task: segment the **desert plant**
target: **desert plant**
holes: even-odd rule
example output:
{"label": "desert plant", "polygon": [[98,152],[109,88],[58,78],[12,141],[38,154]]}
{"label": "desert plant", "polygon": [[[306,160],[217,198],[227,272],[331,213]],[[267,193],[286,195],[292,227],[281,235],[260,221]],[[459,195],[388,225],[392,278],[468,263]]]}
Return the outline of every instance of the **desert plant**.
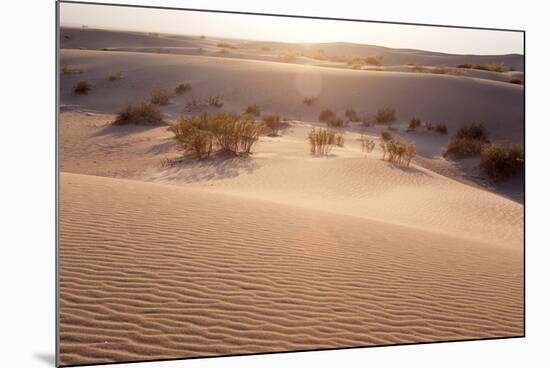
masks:
{"label": "desert plant", "polygon": [[457,64],[457,68],[469,69],[472,68],[472,64],[467,63],[463,63],[458,65]]}
{"label": "desert plant", "polygon": [[206,36],[202,35],[200,37],[201,41],[202,40],[206,39]]}
{"label": "desert plant", "polygon": [[90,91],[92,87],[91,86],[88,82],[84,81],[80,81],[75,85],[73,87],[73,92],[77,94],[86,94]]}
{"label": "desert plant", "polygon": [[279,131],[281,128],[281,120],[279,115],[277,114],[271,114],[273,115],[268,115],[263,117],[262,120],[267,130],[271,136],[277,136]]}
{"label": "desert plant", "polygon": [[447,67],[440,65],[436,66],[431,70],[431,73],[436,74],[446,74],[450,71],[447,68]]}
{"label": "desert plant", "polygon": [[331,150],[333,145],[336,144],[336,134],[331,129],[325,128],[312,128],[308,133],[308,139],[310,146],[310,152],[315,155],[325,156],[329,154]]}
{"label": "desert plant", "polygon": [[505,67],[504,64],[500,63],[493,63],[491,64],[475,64],[472,68],[480,70],[496,72],[505,72],[510,70],[510,68]]}
{"label": "desert plant", "polygon": [[136,104],[128,104],[125,109],[117,114],[117,116],[113,124],[116,125],[125,125],[129,124],[144,125],[160,125],[164,124],[164,120],[162,114],[156,105],[149,102],[143,102]]}
{"label": "desert plant", "polygon": [[229,43],[225,42],[219,42],[215,45],[218,47],[223,48],[231,48],[231,45]]}
{"label": "desert plant", "polygon": [[335,140],[335,144],[340,147],[343,147],[345,142],[345,140],[343,136],[341,135],[336,135]]}
{"label": "desert plant", "polygon": [[407,132],[414,131],[421,126],[421,120],[417,118],[412,118],[409,123],[409,125],[407,129]]}
{"label": "desert plant", "polygon": [[249,115],[258,117],[261,113],[261,110],[259,106],[255,104],[247,107],[245,111],[245,114],[249,114]]}
{"label": "desert plant", "polygon": [[514,84],[519,84],[519,85],[523,84],[523,83],[521,79],[512,79],[508,82]]}
{"label": "desert plant", "polygon": [[265,129],[263,124],[256,124],[254,120],[248,115],[240,115],[232,113],[219,113],[208,117],[208,124],[209,130],[213,135],[216,140],[217,144],[222,152],[229,153],[236,155],[245,154],[250,154],[253,146],[257,141]]}
{"label": "desert plant", "polygon": [[391,140],[393,138],[393,134],[387,130],[383,130],[382,132],[381,130],[381,138],[385,141]]}
{"label": "desert plant", "polygon": [[397,165],[404,165],[409,166],[412,159],[416,154],[416,147],[415,142],[407,143],[398,137],[393,137],[389,142],[385,143],[387,148],[388,158],[389,161]]}
{"label": "desert plant", "polygon": [[365,58],[365,64],[367,64],[377,66],[381,66],[383,57],[381,56],[377,56],[375,57],[369,57]]}
{"label": "desert plant", "polygon": [[165,106],[163,105],[168,105],[172,96],[168,91],[162,90],[157,90],[152,93],[150,100],[150,102],[156,105]]}
{"label": "desert plant", "polygon": [[435,130],[435,125],[429,122],[430,123],[426,123],[426,128],[428,131],[432,131]]}
{"label": "desert plant", "polygon": [[448,132],[447,126],[444,124],[439,124],[435,126],[435,131],[443,135],[446,135]]}
{"label": "desert plant", "polygon": [[271,47],[267,46],[261,46],[260,49],[262,51],[270,51],[272,50]]}
{"label": "desert plant", "polygon": [[336,118],[336,114],[331,110],[329,109],[325,109],[321,111],[318,117],[319,121],[327,123],[332,119]]}
{"label": "desert plant", "polygon": [[369,153],[373,151],[375,147],[375,140],[361,134],[360,140],[361,142],[362,151],[365,152]]}
{"label": "desert plant", "polygon": [[184,94],[186,92],[192,89],[191,84],[189,83],[181,83],[174,88],[174,93],[178,95]]}
{"label": "desert plant", "polygon": [[350,108],[345,111],[345,115],[348,119],[348,120],[352,122],[356,122],[360,120],[359,116],[355,110],[356,109]]}
{"label": "desert plant", "polygon": [[289,63],[295,61],[297,57],[298,56],[294,53],[286,53],[286,54],[282,56],[284,61]]}
{"label": "desert plant", "polygon": [[316,103],[317,99],[316,97],[307,97],[303,99],[303,101],[304,105],[309,106],[311,106]]}
{"label": "desert plant", "polygon": [[217,95],[215,96],[209,96],[207,100],[209,106],[215,107],[216,108],[220,108],[222,107],[224,103],[221,98],[221,97]]}
{"label": "desert plant", "polygon": [[62,73],[65,74],[79,74],[83,73],[83,70],[80,68],[70,64],[63,64],[62,67]]}
{"label": "desert plant", "polygon": [[385,108],[381,108],[377,111],[376,118],[376,122],[379,123],[387,124],[389,125],[396,120],[396,112],[394,108],[390,107],[383,107]]}
{"label": "desert plant", "polygon": [[326,120],[326,124],[330,127],[341,127],[345,125],[345,123],[343,119],[337,116],[332,116],[327,122]]}
{"label": "desert plant", "polygon": [[412,66],[411,64],[412,71],[415,72],[424,72],[424,67],[421,65],[413,64]]}
{"label": "desert plant", "polygon": [[516,174],[524,165],[524,152],[522,147],[516,144],[510,145],[491,144],[486,146],[482,149],[480,161],[480,167],[487,176],[492,180],[498,182]]}
{"label": "desert plant", "polygon": [[446,151],[444,154],[445,157],[453,159],[458,159],[473,156],[480,154],[484,145],[483,141],[473,139],[463,138],[458,138],[454,137],[449,143]]}
{"label": "desert plant", "polygon": [[123,73],[121,71],[117,71],[119,72],[114,73],[110,75],[109,75],[107,79],[110,81],[115,81],[119,80],[123,78]]}
{"label": "desert plant", "polygon": [[490,143],[489,134],[487,130],[483,124],[474,124],[476,123],[468,125],[462,126],[457,132],[455,137],[460,139],[461,138],[482,141],[480,142],[486,143]]}
{"label": "desert plant", "polygon": [[202,116],[181,117],[176,124],[173,125],[168,129],[173,132],[176,140],[185,153],[190,153],[199,159],[210,156],[213,150],[213,136],[208,127],[208,118],[206,114],[200,115]]}

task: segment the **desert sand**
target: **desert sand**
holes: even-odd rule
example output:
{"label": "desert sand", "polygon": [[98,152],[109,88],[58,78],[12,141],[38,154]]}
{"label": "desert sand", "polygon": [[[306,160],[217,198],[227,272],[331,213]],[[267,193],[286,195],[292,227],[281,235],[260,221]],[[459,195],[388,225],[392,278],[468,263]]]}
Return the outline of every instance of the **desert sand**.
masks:
{"label": "desert sand", "polygon": [[[220,56],[217,39],[93,30],[62,29],[61,63],[77,66],[83,73],[61,74],[60,157],[60,357],[63,364],[143,360],[511,336],[523,336],[523,180],[499,187],[477,179],[461,166],[441,158],[449,138],[462,123],[483,120],[495,141],[523,143],[523,86],[509,83],[502,73],[477,71],[461,76],[411,72],[406,63],[421,63],[428,66],[502,61],[518,70],[512,74],[522,78],[522,56],[462,56],[344,44],[307,45],[343,55],[369,56],[375,51],[384,54],[384,71],[356,70],[303,56],[290,63],[280,59],[282,51],[296,51],[296,45],[226,40],[237,47]],[[127,104],[146,99],[158,88],[171,90],[184,81],[192,84],[192,90],[161,107],[169,122],[187,112],[184,105],[194,96],[221,95],[224,101],[222,111],[243,112],[248,105],[258,104],[264,113],[280,113],[290,122],[278,137],[262,136],[250,157],[213,157],[202,161],[183,157],[167,127],[111,126],[117,112]],[[387,104],[397,109],[396,134],[417,144],[418,155],[409,167],[397,167],[383,160],[379,148],[368,154],[361,151],[360,135],[379,136],[380,127],[360,128],[357,124],[337,129],[346,139],[345,147],[335,147],[328,157],[311,157],[305,136],[311,127],[321,127],[316,117],[321,109],[329,107],[341,115],[349,106],[366,115]],[[449,136],[424,132],[406,133],[404,128],[412,116],[448,124]],[[79,80],[88,80],[94,87],[87,95],[75,95],[70,89]],[[304,106],[302,99],[313,95],[319,99],[313,107]],[[125,78],[112,82],[105,77],[120,70]],[[181,160],[172,166],[160,165],[164,158]]]}

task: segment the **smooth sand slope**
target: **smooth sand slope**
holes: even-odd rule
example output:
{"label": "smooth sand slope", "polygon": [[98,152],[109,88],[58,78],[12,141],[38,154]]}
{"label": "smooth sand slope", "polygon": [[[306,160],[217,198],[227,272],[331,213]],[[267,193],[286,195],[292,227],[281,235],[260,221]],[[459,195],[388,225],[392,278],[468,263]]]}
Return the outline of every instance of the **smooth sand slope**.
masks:
{"label": "smooth sand slope", "polygon": [[[258,104],[264,112],[280,113],[299,120],[315,120],[322,109],[329,108],[342,115],[347,108],[353,107],[361,114],[375,114],[380,107],[393,106],[400,121],[407,122],[415,116],[427,121],[447,124],[451,134],[461,125],[473,122],[483,122],[489,130],[493,139],[523,143],[523,86],[483,79],[419,73],[352,70],[280,63],[276,62],[202,56],[100,51],[61,50],[61,62],[82,68],[83,74],[63,74],[61,80],[61,94],[62,108],[79,109],[113,113],[121,110],[126,104],[149,99],[152,92],[159,89],[171,91],[178,83],[191,82],[192,90],[184,95],[175,97],[172,104],[162,109],[175,117],[185,112],[185,105],[194,97],[221,96],[224,102],[222,110],[242,112],[251,104]],[[86,95],[77,95],[72,92],[73,85],[81,80],[86,80],[95,88]],[[108,81],[107,76],[122,70],[126,78],[115,82]],[[308,107],[303,104],[303,98],[316,96],[319,100],[314,106]]]}
{"label": "smooth sand slope", "polygon": [[365,219],[226,195],[177,186],[61,173],[61,363],[68,364],[276,351],[518,335],[522,335],[522,248],[502,247]]}

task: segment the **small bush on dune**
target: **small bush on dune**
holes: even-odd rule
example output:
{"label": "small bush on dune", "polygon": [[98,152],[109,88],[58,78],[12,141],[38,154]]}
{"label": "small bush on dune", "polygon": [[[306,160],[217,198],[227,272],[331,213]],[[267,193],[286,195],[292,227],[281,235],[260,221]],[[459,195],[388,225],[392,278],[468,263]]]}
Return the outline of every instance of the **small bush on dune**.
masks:
{"label": "small bush on dune", "polygon": [[381,56],[378,56],[374,57],[368,57],[364,59],[365,63],[365,64],[377,66],[381,66],[382,64],[383,57]]}
{"label": "small bush on dune", "polygon": [[267,46],[261,46],[260,49],[262,51],[270,51],[272,50],[271,47]]}
{"label": "small bush on dune", "polygon": [[110,81],[115,81],[119,80],[123,78],[123,74],[120,70],[119,72],[114,73],[110,75],[109,75],[107,79]]}
{"label": "small bush on dune", "polygon": [[220,96],[216,95],[217,96],[209,96],[207,102],[208,100],[208,105],[216,108],[220,108],[223,106],[224,102],[222,101]]}
{"label": "small bush on dune", "polygon": [[424,72],[424,67],[421,65],[413,64],[411,67],[413,72]]}
{"label": "small bush on dune", "polygon": [[523,84],[522,80],[520,79],[511,79],[509,82],[509,83],[516,84],[520,85]]}
{"label": "small bush on dune", "polygon": [[225,42],[219,42],[215,45],[218,47],[223,48],[231,48],[231,45],[229,43]]}
{"label": "small bush on dune", "polygon": [[336,118],[336,114],[331,110],[329,109],[325,109],[321,111],[318,117],[319,121],[323,122],[328,123],[329,120]]}
{"label": "small bush on dune", "polygon": [[421,126],[421,120],[416,118],[412,118],[407,129],[407,132],[414,131]]}
{"label": "small bush on dune", "polygon": [[83,73],[82,69],[78,67],[74,66],[70,64],[64,64],[62,67],[62,73],[65,74],[79,74]]}
{"label": "small bush on dune", "polygon": [[458,65],[457,64],[457,68],[468,69],[472,68],[472,64],[467,63],[463,63]]}
{"label": "small bush on dune", "polygon": [[303,99],[303,101],[304,105],[309,106],[311,106],[317,102],[317,98],[313,97],[307,97]]}
{"label": "small bush on dune", "polygon": [[393,137],[389,142],[385,143],[389,161],[397,165],[404,165],[409,166],[412,159],[416,154],[416,146],[414,142],[408,143],[404,141],[398,137]]}
{"label": "small bush on dune", "polygon": [[439,124],[435,126],[435,131],[443,135],[446,135],[448,132],[447,126],[444,124]]}
{"label": "small bush on dune", "polygon": [[351,108],[350,108],[345,111],[345,115],[349,121],[354,122],[356,122],[360,120],[360,118],[355,109]]}
{"label": "small bush on dune", "polygon": [[386,130],[382,130],[384,131],[381,131],[381,138],[385,141],[391,140],[393,138],[393,134],[390,132]]}
{"label": "small bush on dune", "polygon": [[341,127],[345,125],[345,124],[344,120],[339,117],[335,116],[331,117],[326,123],[329,127]]}
{"label": "small bush on dune", "polygon": [[480,141],[484,143],[490,143],[489,134],[487,130],[483,124],[471,124],[466,126],[462,126],[456,133],[456,138],[462,139],[467,139],[476,140]]}
{"label": "small bush on dune", "polygon": [[79,81],[73,88],[73,92],[77,94],[86,94],[90,91],[92,87],[91,86],[88,82],[84,81]]}
{"label": "small bush on dune", "polygon": [[385,107],[379,109],[376,115],[376,122],[379,123],[386,124],[390,124],[396,120],[396,112],[394,108],[389,107]]}
{"label": "small bush on dune", "polygon": [[375,147],[375,143],[374,139],[367,137],[362,134],[360,138],[361,143],[362,151],[365,152],[369,153],[373,151]]}
{"label": "small bush on dune", "polygon": [[191,84],[189,83],[181,83],[175,87],[174,92],[175,94],[180,95],[192,89]]}
{"label": "small bush on dune", "polygon": [[245,114],[247,114],[258,117],[261,113],[260,107],[258,105],[254,104],[247,107],[245,111]]}
{"label": "small bush on dune", "polygon": [[492,144],[486,146],[482,149],[480,163],[480,167],[486,175],[494,181],[498,182],[514,175],[524,167],[524,153],[523,148],[519,145],[502,145]]}
{"label": "small bush on dune", "polygon": [[271,114],[273,115],[268,115],[263,117],[262,119],[263,123],[264,124],[269,135],[273,136],[277,136],[279,131],[281,128],[281,121],[280,116],[276,114]]}
{"label": "small bush on dune", "polygon": [[157,105],[163,106],[168,105],[172,96],[168,91],[162,90],[157,90],[152,93],[150,100],[151,103]]}
{"label": "small bush on dune", "polygon": [[431,73],[436,74],[445,74],[449,73],[449,70],[444,66],[439,65],[439,66],[434,67],[431,71]]}
{"label": "small bush on dune", "polygon": [[199,159],[210,156],[213,150],[213,135],[208,129],[208,122],[207,115],[205,114],[201,116],[185,117],[181,117],[176,124],[171,126],[169,130],[173,132],[176,140],[185,153],[189,153]]}
{"label": "small bush on dune", "polygon": [[431,123],[427,123],[426,125],[426,129],[429,131],[431,131],[435,130],[435,125]]}
{"label": "small bush on dune", "polygon": [[162,114],[156,105],[149,102],[143,102],[136,104],[129,104],[123,111],[119,112],[113,124],[116,125],[125,125],[129,124],[144,125],[160,125],[164,124],[164,120]]}
{"label": "small bush on dune", "polygon": [[484,143],[478,140],[463,138],[453,138],[449,143],[446,151],[444,155],[445,157],[453,159],[457,159],[464,158],[477,155],[481,153]]}
{"label": "small bush on dune", "polygon": [[336,136],[335,132],[330,129],[326,128],[312,128],[308,133],[308,139],[310,146],[310,150],[311,154],[325,156],[329,154],[331,150],[333,145],[336,144]]}
{"label": "small bush on dune", "polygon": [[343,136],[341,135],[336,135],[335,142],[336,145],[340,147],[343,147],[345,142],[345,140]]}
{"label": "small bush on dune", "polygon": [[494,63],[490,64],[476,64],[471,68],[475,69],[487,71],[496,72],[505,72],[510,70],[510,68],[505,67],[504,64],[500,63]]}

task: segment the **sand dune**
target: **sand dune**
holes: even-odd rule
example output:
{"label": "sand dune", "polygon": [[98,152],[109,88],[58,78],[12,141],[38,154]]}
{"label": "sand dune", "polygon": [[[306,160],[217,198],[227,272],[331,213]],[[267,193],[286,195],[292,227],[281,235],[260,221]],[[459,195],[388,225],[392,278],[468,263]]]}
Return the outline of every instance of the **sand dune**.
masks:
{"label": "sand dune", "polygon": [[175,186],[61,173],[61,363],[67,364],[244,353],[518,335],[522,335],[522,248],[512,249],[355,217],[219,194]]}
{"label": "sand dune", "polygon": [[[350,70],[252,60],[200,56],[98,51],[61,50],[61,62],[77,65],[84,70],[84,74],[64,74],[61,79],[61,100],[64,108],[78,108],[102,112],[117,112],[126,104],[149,98],[152,91],[158,88],[171,90],[180,82],[190,82],[193,88],[188,94],[174,98],[172,104],[163,109],[167,113],[176,116],[185,112],[185,105],[194,96],[201,97],[213,95],[221,95],[225,103],[222,110],[243,111],[248,105],[259,104],[265,112],[280,113],[299,120],[315,121],[321,109],[329,107],[341,115],[348,107],[354,107],[362,114],[374,114],[381,107],[389,105],[395,107],[400,121],[407,121],[415,116],[429,121],[446,123],[452,133],[459,125],[482,121],[489,129],[494,140],[502,140],[523,143],[523,86],[482,79],[433,74]],[[95,86],[87,96],[75,95],[71,88],[78,80],[86,80]],[[123,71],[127,77],[117,82],[107,81],[107,76],[118,71]],[[318,103],[310,108],[303,105],[303,97],[318,96]]]}

